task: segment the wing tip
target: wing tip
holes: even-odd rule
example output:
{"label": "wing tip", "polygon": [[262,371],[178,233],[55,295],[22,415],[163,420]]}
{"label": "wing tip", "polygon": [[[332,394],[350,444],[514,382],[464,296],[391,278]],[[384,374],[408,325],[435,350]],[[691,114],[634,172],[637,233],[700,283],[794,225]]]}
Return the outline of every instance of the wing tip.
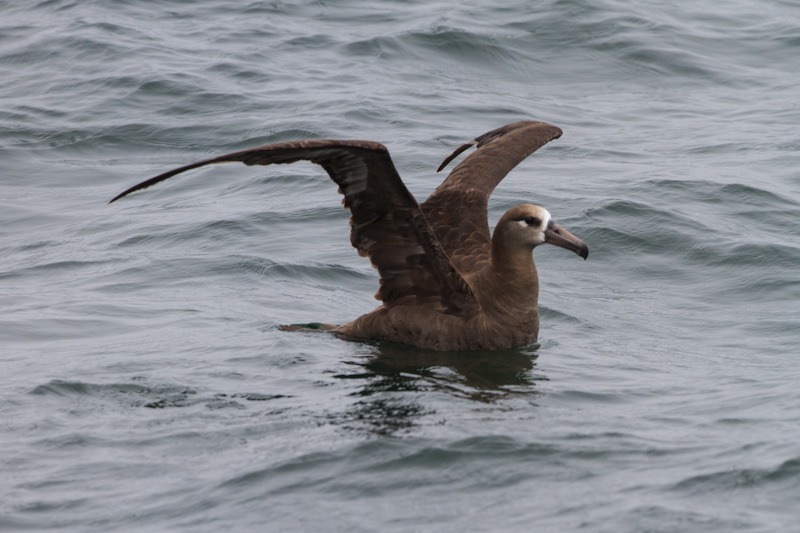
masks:
{"label": "wing tip", "polygon": [[449,156],[443,161],[437,170],[437,173],[444,169],[450,162],[463,152],[472,146],[482,147],[494,140],[503,136],[516,129],[528,127],[543,127],[551,129],[550,141],[558,138],[564,133],[560,128],[547,122],[526,120],[508,124],[485,133],[477,137],[473,140],[460,146]]}
{"label": "wing tip", "polygon": [[[171,172],[173,171],[149,179],[143,182],[137,184],[124,191],[113,198],[109,201],[107,205],[108,205],[126,196],[131,193],[147,188],[175,174]],[[165,174],[170,174],[166,176]]]}
{"label": "wing tip", "polygon": [[152,180],[148,180],[133,186],[128,189],[117,195],[106,204],[109,205],[126,196],[129,194],[148,187],[154,183],[148,183]]}
{"label": "wing tip", "polygon": [[230,158],[233,154],[227,154],[227,155],[201,161],[180,167],[163,173],[139,183],[122,192],[110,200],[108,205],[134,192],[148,188],[158,183],[183,172],[211,164],[236,161]]}
{"label": "wing tip", "polygon": [[450,155],[443,161],[436,171],[437,173],[444,169],[449,163],[459,155],[470,147],[478,144],[478,140],[473,140],[460,146]]}

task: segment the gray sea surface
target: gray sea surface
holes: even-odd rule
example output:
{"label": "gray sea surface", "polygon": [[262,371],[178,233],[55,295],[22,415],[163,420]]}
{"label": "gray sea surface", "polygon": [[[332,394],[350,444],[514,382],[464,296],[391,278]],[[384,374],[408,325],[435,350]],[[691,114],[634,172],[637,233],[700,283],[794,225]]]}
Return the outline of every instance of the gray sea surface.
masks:
{"label": "gray sea surface", "polygon": [[[33,0],[0,5],[0,531],[395,531],[800,532],[800,6],[794,1],[732,0],[722,2],[589,0],[507,1],[240,1]],[[311,138],[367,139],[385,143],[411,192],[422,202],[444,177],[434,170],[456,146],[492,129],[525,118],[559,125],[565,133],[522,163],[498,187],[490,204],[490,225],[516,203],[539,203],[592,249],[587,262],[556,246],[536,248],[542,316],[539,343],[503,352],[438,353],[387,343],[346,341],[331,335],[279,331],[281,323],[346,322],[376,307],[377,272],[350,246],[348,219],[334,185],[319,167],[306,163],[268,167],[219,165],[197,170],[107,206],[110,198],[143,179],[202,158],[272,142]]]}

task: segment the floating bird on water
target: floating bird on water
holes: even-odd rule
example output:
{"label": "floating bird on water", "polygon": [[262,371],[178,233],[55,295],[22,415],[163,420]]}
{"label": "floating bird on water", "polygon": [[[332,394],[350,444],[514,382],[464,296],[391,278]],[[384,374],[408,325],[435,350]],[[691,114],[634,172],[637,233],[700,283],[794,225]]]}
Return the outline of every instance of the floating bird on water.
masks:
{"label": "floating bird on water", "polygon": [[376,298],[383,302],[378,308],[343,326],[322,325],[326,329],[350,338],[394,341],[434,350],[498,350],[524,345],[537,340],[539,325],[538,296],[539,282],[531,251],[540,244],[550,243],[588,258],[588,245],[555,223],[546,209],[530,204],[517,205],[503,215],[491,236],[487,218],[488,197],[507,173],[534,151],[563,133],[558,127],[539,121],[521,121],[495,129],[461,146],[440,165],[438,172],[462,152],[474,145],[478,149],[459,164],[425,202],[420,206],[399,177],[386,147],[376,142],[353,140],[305,140],[277,143],[223,155],[174,169],[138,184],[113,198],[111,202],[188,170],[215,163],[242,162],[247,165],[265,165],[306,160],[322,166],[344,195],[343,205],[351,210],[351,242],[361,255],[368,257],[381,276]]}

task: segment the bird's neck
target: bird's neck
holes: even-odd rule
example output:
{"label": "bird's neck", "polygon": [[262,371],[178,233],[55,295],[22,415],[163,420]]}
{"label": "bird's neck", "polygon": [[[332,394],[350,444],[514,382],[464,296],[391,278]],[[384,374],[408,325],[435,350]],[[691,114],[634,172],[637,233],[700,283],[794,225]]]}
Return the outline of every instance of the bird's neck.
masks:
{"label": "bird's neck", "polygon": [[492,244],[492,252],[490,264],[487,269],[485,282],[492,292],[491,297],[503,313],[517,313],[537,309],[539,286],[537,271],[530,248],[517,246],[504,246],[499,239],[495,239]]}

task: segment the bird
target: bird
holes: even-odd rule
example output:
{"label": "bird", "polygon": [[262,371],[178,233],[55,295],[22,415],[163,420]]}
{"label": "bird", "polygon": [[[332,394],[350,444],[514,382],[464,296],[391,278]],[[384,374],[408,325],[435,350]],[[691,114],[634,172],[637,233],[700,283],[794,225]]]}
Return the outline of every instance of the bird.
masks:
{"label": "bird", "polygon": [[[320,165],[339,187],[343,204],[350,212],[350,239],[359,254],[368,258],[381,276],[375,298],[381,302],[377,308],[341,326],[322,324],[311,327],[334,332],[347,339],[398,342],[429,350],[443,351],[504,350],[537,342],[539,327],[539,281],[533,257],[534,247],[547,243],[569,250],[586,260],[589,246],[555,222],[548,209],[532,204],[520,204],[505,212],[491,234],[488,222],[488,199],[495,188],[511,170],[540,147],[562,135],[562,129],[545,122],[526,120],[501,126],[459,146],[438,168],[439,173],[455,158],[474,145],[475,151],[459,163],[423,204],[419,204],[402,181],[385,146],[379,142],[356,140],[307,139],[270,144],[222,155],[173,169],[133,186],[113,198],[109,203],[189,170],[216,163],[241,162],[247,165],[287,164],[303,160]],[[286,330],[308,329],[303,326],[285,326]]]}

